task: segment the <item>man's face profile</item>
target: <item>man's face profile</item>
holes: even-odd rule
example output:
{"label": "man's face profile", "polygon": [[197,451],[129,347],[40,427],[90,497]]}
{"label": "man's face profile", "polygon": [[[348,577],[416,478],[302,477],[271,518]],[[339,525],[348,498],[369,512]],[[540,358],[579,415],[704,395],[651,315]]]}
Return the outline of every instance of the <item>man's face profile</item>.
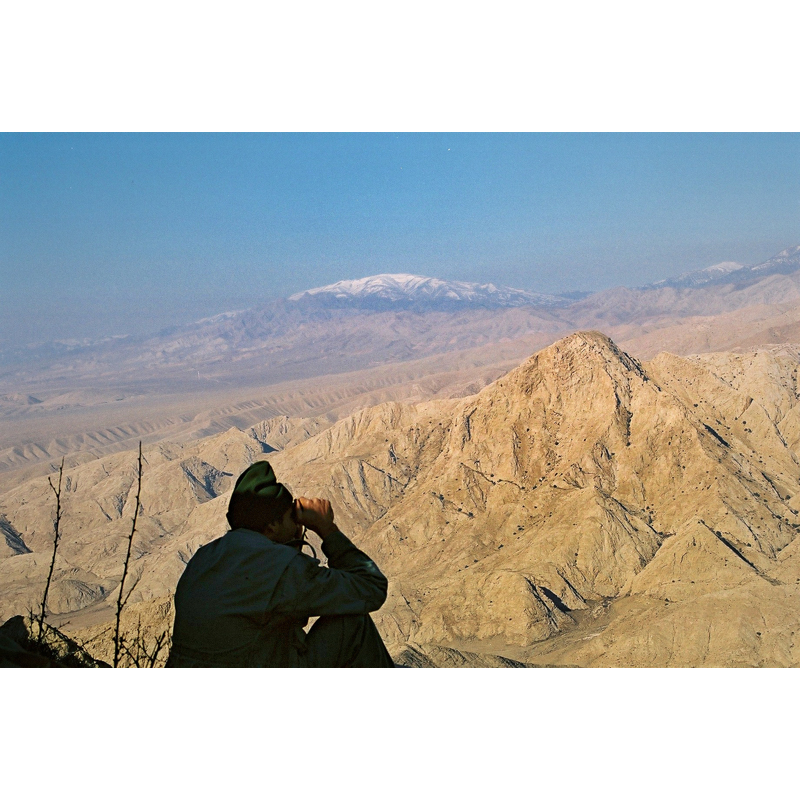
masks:
{"label": "man's face profile", "polygon": [[301,525],[296,520],[296,511],[294,503],[284,514],[280,519],[267,526],[266,531],[268,538],[277,543],[285,543],[301,537]]}

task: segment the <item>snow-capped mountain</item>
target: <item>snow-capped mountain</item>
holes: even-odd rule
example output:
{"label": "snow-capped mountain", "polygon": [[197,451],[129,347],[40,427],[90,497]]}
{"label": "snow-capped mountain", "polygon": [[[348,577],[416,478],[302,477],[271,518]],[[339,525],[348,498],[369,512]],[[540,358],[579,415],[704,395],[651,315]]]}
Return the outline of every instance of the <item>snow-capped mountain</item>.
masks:
{"label": "snow-capped mountain", "polygon": [[786,249],[763,263],[749,268],[754,276],[761,277],[768,274],[781,273],[790,273],[800,269],[800,244]]}
{"label": "snow-capped mountain", "polygon": [[457,281],[446,281],[435,278],[401,273],[376,275],[354,280],[345,280],[326,286],[315,288],[292,295],[288,301],[341,306],[359,305],[366,308],[383,307],[403,308],[410,307],[441,308],[468,307],[493,308],[527,306],[552,307],[564,307],[570,305],[571,299],[506,287],[498,287],[490,283],[485,284]]}
{"label": "snow-capped mountain", "polygon": [[748,284],[772,274],[788,274],[800,270],[800,245],[785,249],[775,256],[760,264],[753,266],[744,266],[736,262],[724,262],[699,270],[684,273],[676,277],[663,280],[641,287],[643,289],[655,289],[667,287],[680,288],[694,288],[711,284]]}
{"label": "snow-capped mountain", "polygon": [[690,288],[704,285],[726,277],[731,273],[741,270],[745,266],[737,262],[726,261],[699,270],[683,273],[676,277],[661,280],[641,288],[658,288],[667,286],[685,288]]}

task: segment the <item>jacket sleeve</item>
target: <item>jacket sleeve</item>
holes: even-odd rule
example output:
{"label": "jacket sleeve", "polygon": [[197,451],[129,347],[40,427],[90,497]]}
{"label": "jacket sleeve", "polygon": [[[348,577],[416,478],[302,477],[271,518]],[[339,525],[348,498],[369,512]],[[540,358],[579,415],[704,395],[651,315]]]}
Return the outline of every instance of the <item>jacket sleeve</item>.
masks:
{"label": "jacket sleeve", "polygon": [[322,543],[322,548],[328,559],[328,567],[320,567],[317,561],[303,554],[298,554],[289,564],[280,579],[272,598],[271,610],[282,614],[302,616],[318,616],[338,614],[364,614],[379,609],[386,599],[388,582],[375,563],[365,554],[354,546],[344,534],[337,530],[329,534]]}

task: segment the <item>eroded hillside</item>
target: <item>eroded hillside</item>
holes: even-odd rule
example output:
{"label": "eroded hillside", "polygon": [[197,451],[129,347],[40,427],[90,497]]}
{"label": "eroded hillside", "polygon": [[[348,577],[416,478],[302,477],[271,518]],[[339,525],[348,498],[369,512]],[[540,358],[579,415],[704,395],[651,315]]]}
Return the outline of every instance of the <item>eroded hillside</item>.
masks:
{"label": "eroded hillside", "polygon": [[[133,598],[151,626],[168,624],[168,597],[193,550],[225,531],[224,514],[233,480],[252,460],[267,457],[296,494],[328,496],[342,528],[377,561],[390,579],[390,599],[375,617],[395,656],[413,660],[423,653],[467,652],[517,663],[579,665],[795,665],[794,638],[800,604],[799,495],[797,352],[791,349],[682,358],[666,354],[641,364],[600,333],[579,333],[558,341],[472,397],[415,404],[390,403],[366,409],[336,423],[280,420],[243,431],[233,430],[191,444],[146,446],[141,529],[135,544],[137,587]],[[119,578],[134,496],[135,459],[126,452],[67,469],[63,544],[52,594],[52,610],[75,629],[106,621]],[[0,618],[38,602],[48,563],[53,501],[46,479],[36,478],[0,496]]]}

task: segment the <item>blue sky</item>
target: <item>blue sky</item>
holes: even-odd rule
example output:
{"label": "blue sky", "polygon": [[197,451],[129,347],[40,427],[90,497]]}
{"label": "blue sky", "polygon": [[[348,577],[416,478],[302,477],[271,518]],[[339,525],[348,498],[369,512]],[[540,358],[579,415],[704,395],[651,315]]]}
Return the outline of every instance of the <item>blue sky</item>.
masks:
{"label": "blue sky", "polygon": [[792,134],[154,134],[1,134],[0,139],[0,346],[50,339],[142,332],[286,295],[305,288],[382,272],[409,272],[451,279],[487,281],[552,293],[640,284],[725,260],[756,263],[800,241],[800,136]]}

